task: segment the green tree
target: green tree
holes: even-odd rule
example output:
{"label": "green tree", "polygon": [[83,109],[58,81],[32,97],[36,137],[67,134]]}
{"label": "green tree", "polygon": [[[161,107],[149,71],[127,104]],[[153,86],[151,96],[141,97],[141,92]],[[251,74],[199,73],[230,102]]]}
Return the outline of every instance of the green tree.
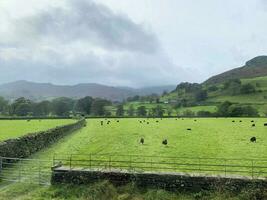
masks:
{"label": "green tree", "polygon": [[74,100],[69,98],[64,97],[60,97],[55,99],[51,102],[53,113],[58,116],[69,116],[70,112],[73,111],[74,104]]}
{"label": "green tree", "polygon": [[152,109],[152,113],[154,117],[162,117],[164,113],[164,108],[163,110],[162,106],[159,105],[153,108]]}
{"label": "green tree", "polygon": [[251,84],[247,83],[249,84],[242,85],[240,90],[241,94],[246,94],[255,93],[256,91],[255,87]]}
{"label": "green tree", "polygon": [[23,97],[17,99],[11,104],[10,109],[9,111],[11,115],[23,116],[27,116],[32,114],[32,108],[33,104],[30,100]]}
{"label": "green tree", "polygon": [[141,117],[145,117],[147,113],[146,108],[145,106],[139,106],[137,109],[137,115]]}
{"label": "green tree", "polygon": [[226,101],[222,103],[217,107],[218,112],[217,110],[217,114],[220,116],[227,117],[229,116],[229,108],[232,104],[231,102],[227,101]]}
{"label": "green tree", "polygon": [[48,116],[50,114],[51,110],[51,103],[48,101],[41,101],[43,102],[36,103],[34,104],[33,109],[33,114],[36,116]]}
{"label": "green tree", "polygon": [[2,113],[7,110],[8,105],[8,101],[4,99],[4,98],[0,96],[0,113]]}
{"label": "green tree", "polygon": [[133,105],[130,105],[127,111],[128,116],[134,116],[135,110]]}
{"label": "green tree", "polygon": [[200,90],[196,92],[195,95],[195,99],[197,102],[206,100],[208,96],[208,94],[206,90]]}
{"label": "green tree", "polygon": [[94,99],[92,97],[88,96],[85,97],[80,99],[76,102],[75,107],[75,111],[83,113],[89,115],[91,113],[91,109]]}
{"label": "green tree", "polygon": [[105,106],[111,105],[111,102],[110,101],[98,98],[96,99],[94,99],[94,100],[91,107],[91,113],[95,116],[104,116],[106,112],[105,110]]}
{"label": "green tree", "polygon": [[116,116],[121,117],[124,115],[124,108],[122,104],[120,104],[117,106],[116,115]]}

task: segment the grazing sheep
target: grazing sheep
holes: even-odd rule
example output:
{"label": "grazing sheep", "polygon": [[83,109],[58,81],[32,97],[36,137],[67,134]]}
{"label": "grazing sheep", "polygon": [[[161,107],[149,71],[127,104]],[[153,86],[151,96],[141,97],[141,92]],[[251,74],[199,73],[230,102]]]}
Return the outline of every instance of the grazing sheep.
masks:
{"label": "grazing sheep", "polygon": [[256,137],[252,137],[250,140],[250,141],[255,143],[256,141]]}
{"label": "grazing sheep", "polygon": [[168,143],[167,139],[164,139],[162,142],[163,145],[167,145]]}
{"label": "grazing sheep", "polygon": [[252,127],[255,127],[257,125],[253,124],[252,123]]}
{"label": "grazing sheep", "polygon": [[138,121],[141,123],[142,123],[142,121]]}
{"label": "grazing sheep", "polygon": [[264,123],[264,126],[267,126],[267,123]]}
{"label": "grazing sheep", "polygon": [[193,129],[189,128],[186,130],[190,131]]}
{"label": "grazing sheep", "polygon": [[238,121],[241,122],[242,122],[242,120]]}
{"label": "grazing sheep", "polygon": [[194,121],[196,122],[198,120],[195,119]]}
{"label": "grazing sheep", "polygon": [[254,121],[255,120],[251,120],[252,124]]}
{"label": "grazing sheep", "polygon": [[103,121],[101,121],[101,126],[103,126]]}
{"label": "grazing sheep", "polygon": [[158,119],[156,122],[157,123],[159,123]]}
{"label": "grazing sheep", "polygon": [[117,122],[120,122],[118,119]]}
{"label": "grazing sheep", "polygon": [[235,120],[231,121],[234,122],[235,122]]}
{"label": "grazing sheep", "polygon": [[144,142],[144,138],[141,138],[140,141],[140,142],[143,146]]}

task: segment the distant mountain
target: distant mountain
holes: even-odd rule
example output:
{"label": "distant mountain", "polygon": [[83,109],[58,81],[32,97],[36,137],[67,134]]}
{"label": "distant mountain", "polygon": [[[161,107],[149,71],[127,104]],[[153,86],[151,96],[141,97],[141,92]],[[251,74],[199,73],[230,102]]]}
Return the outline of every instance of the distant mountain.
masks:
{"label": "distant mountain", "polygon": [[246,62],[245,66],[233,69],[220,74],[212,77],[208,79],[208,80],[203,83],[208,84],[215,84],[225,82],[225,80],[233,79],[236,78],[240,79],[245,78],[252,78],[256,77],[267,76],[267,56],[258,56],[247,62]]}
{"label": "distant mountain", "polygon": [[165,86],[145,88],[138,89],[123,87],[115,87],[103,85],[99,84],[91,83],[72,85],[56,85],[49,83],[37,83],[26,81],[18,81],[14,82],[0,85],[0,95],[8,99],[14,99],[22,96],[34,100],[38,100],[49,99],[58,97],[62,97],[79,98],[86,96],[98,97],[108,99],[114,101],[120,101],[128,97],[136,95],[146,95],[154,93],[161,94],[164,90],[169,91],[173,90],[176,86]]}

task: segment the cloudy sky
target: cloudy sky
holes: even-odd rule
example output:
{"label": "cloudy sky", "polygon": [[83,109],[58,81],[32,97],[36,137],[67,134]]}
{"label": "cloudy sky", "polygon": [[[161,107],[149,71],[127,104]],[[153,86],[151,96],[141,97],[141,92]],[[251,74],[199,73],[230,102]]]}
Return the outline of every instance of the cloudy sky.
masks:
{"label": "cloudy sky", "polygon": [[120,86],[128,86],[137,87],[157,85],[177,84],[182,81],[200,82],[213,75],[235,67],[241,66],[248,60],[256,56],[267,54],[267,0],[145,0],[24,0],[0,0],[0,83],[22,80],[41,82],[50,82],[58,84],[71,84],[92,82]]}

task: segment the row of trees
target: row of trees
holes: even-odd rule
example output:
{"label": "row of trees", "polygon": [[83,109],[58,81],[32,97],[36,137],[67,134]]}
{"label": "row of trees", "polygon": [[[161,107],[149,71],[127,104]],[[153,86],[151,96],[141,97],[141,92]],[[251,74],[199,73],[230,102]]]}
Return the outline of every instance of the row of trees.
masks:
{"label": "row of trees", "polygon": [[103,116],[107,114],[106,112],[105,106],[111,105],[111,102],[104,99],[94,98],[90,97],[86,97],[76,100],[69,98],[61,97],[63,98],[57,98],[51,101],[34,102],[30,100],[23,97],[17,99],[13,102],[9,102],[0,97],[0,112],[3,114],[1,115],[18,116],[68,116],[72,114],[78,113],[86,115]]}

